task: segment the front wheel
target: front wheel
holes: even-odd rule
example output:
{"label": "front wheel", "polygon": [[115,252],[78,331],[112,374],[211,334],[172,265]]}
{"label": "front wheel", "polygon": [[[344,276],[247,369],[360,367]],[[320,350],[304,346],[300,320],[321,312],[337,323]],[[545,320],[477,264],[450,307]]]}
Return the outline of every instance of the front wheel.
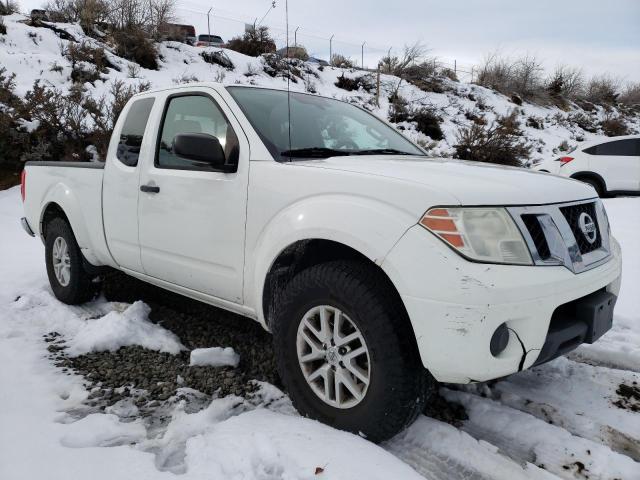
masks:
{"label": "front wheel", "polygon": [[301,271],[285,288],[274,320],[273,329],[279,374],[295,406],[300,413],[335,427],[356,433],[376,442],[388,439],[409,425],[422,411],[430,395],[435,392],[436,382],[422,366],[413,337],[413,333],[401,303],[389,293],[389,288],[374,267],[358,262],[329,262]]}
{"label": "front wheel", "polygon": [[46,225],[45,256],[47,272],[51,288],[56,298],[67,304],[79,304],[90,300],[95,292],[91,277],[85,270],[83,264],[83,257],[72,230],[67,222],[61,218],[55,218]]}

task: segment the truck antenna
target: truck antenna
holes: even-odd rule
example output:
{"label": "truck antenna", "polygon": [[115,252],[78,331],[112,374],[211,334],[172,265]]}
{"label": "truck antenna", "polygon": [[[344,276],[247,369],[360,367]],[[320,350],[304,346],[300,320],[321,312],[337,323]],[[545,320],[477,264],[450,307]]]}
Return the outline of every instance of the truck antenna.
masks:
{"label": "truck antenna", "polygon": [[[289,43],[289,30],[288,7],[288,0],[285,0],[285,10],[286,32],[286,51],[287,73],[287,97],[288,119],[288,130],[289,152],[292,148],[291,135],[291,115],[290,92],[290,84],[291,70],[290,66]],[[289,156],[290,163],[292,160],[291,153]]]}

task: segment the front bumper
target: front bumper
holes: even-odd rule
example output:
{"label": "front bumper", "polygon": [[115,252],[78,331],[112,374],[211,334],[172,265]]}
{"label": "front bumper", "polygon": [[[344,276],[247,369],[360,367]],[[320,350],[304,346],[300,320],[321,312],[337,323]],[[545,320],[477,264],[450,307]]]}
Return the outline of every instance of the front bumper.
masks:
{"label": "front bumper", "polygon": [[[474,263],[465,260],[449,249],[418,225],[406,233],[387,256],[382,265],[398,289],[412,324],[423,363],[436,379],[442,382],[461,383],[490,380],[511,374],[534,365],[545,345],[553,315],[558,307],[599,291],[605,291],[617,296],[620,288],[621,268],[621,254],[619,244],[612,238],[610,259],[596,268],[577,274],[562,266],[521,266]],[[491,355],[489,347],[493,333],[504,322],[510,330],[506,348],[496,356]]]}

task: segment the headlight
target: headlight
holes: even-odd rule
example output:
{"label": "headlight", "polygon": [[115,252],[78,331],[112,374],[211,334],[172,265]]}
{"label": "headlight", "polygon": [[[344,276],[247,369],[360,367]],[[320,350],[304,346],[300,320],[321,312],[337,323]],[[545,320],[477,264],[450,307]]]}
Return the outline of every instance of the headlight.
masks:
{"label": "headlight", "polygon": [[429,210],[422,218],[419,223],[461,254],[469,259],[480,262],[525,265],[533,265],[529,251],[521,234],[509,214],[502,208],[475,207],[471,208],[442,208],[438,207]]}

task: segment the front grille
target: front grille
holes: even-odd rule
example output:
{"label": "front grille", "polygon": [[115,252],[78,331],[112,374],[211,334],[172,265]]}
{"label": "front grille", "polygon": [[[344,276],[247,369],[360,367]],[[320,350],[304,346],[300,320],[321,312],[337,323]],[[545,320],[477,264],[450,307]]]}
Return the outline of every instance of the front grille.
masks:
{"label": "front grille", "polygon": [[[595,208],[595,203],[591,203],[584,203],[562,207],[560,209],[566,220],[575,238],[577,244],[580,250],[581,254],[587,254],[602,247],[602,239]],[[595,224],[597,233],[595,241],[591,243],[587,240],[580,227],[579,222],[579,218],[582,213],[589,215]]]}
{"label": "front grille", "polygon": [[541,260],[547,260],[551,256],[549,247],[537,215],[533,214],[526,214],[521,216],[522,220],[526,227],[531,237]]}

